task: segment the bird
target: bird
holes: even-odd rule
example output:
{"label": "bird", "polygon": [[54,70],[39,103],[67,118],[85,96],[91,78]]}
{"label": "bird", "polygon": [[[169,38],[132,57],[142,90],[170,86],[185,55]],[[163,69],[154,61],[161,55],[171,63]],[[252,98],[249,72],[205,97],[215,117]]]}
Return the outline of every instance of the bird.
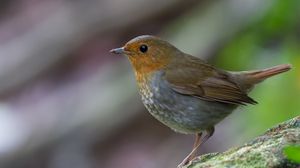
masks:
{"label": "bird", "polygon": [[195,135],[195,142],[192,150],[177,167],[182,167],[194,159],[199,147],[213,135],[215,125],[229,115],[239,106],[243,106],[251,104],[257,104],[257,102],[247,95],[255,85],[270,77],[287,71],[291,69],[291,64],[283,64],[260,70],[244,71],[227,71],[216,67],[197,57],[184,53],[168,42],[158,37],[150,35],[141,35],[130,40],[122,47],[110,50],[111,53],[126,55],[134,70],[136,80],[143,104],[153,117],[176,132]]}

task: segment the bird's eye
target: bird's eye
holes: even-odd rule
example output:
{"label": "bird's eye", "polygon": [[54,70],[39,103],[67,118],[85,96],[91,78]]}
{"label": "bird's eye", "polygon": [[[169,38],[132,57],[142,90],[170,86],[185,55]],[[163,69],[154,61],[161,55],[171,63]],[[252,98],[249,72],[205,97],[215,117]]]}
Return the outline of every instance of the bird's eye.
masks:
{"label": "bird's eye", "polygon": [[140,48],[139,48],[142,53],[143,53],[147,52],[148,48],[147,45],[141,45]]}

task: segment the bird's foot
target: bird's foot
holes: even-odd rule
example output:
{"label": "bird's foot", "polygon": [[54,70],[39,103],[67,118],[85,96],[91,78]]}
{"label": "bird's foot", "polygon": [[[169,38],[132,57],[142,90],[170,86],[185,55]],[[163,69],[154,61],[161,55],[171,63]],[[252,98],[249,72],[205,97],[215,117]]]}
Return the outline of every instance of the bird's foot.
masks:
{"label": "bird's foot", "polygon": [[188,165],[191,160],[191,158],[189,157],[185,158],[177,167],[178,168],[182,168],[187,165]]}

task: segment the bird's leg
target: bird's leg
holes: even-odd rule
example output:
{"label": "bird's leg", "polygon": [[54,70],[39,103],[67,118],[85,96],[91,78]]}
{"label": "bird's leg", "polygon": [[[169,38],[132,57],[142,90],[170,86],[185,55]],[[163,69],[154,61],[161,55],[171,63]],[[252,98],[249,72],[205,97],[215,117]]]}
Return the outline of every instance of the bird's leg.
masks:
{"label": "bird's leg", "polygon": [[210,127],[212,128],[206,129],[206,134],[203,138],[200,145],[204,143],[213,135],[214,131],[214,127]]}
{"label": "bird's leg", "polygon": [[201,141],[202,131],[201,133],[197,133],[195,139],[194,145],[192,150],[188,155],[178,166],[178,168],[180,168],[185,165],[189,163],[192,159],[194,159],[197,152],[197,150],[201,144],[205,143],[213,134],[214,132],[214,127],[212,127],[206,130],[206,134]]}
{"label": "bird's leg", "polygon": [[200,145],[201,144],[201,140],[202,132],[200,133],[195,134],[196,136],[195,135],[195,140],[194,145],[192,150],[186,157],[178,166],[178,168],[180,168],[185,165],[187,164],[194,158],[197,151],[197,149]]}

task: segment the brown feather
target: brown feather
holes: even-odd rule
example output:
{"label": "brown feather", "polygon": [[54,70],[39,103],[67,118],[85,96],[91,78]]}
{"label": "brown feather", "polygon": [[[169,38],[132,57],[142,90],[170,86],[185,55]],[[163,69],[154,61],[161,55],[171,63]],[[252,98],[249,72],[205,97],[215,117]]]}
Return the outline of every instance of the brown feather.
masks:
{"label": "brown feather", "polygon": [[[251,104],[256,104],[257,102],[248,96],[234,81],[234,80],[230,78],[230,74],[224,71],[219,70],[205,63],[200,59],[187,55],[186,55],[180,60],[184,60],[184,62],[177,62],[174,64],[165,68],[165,78],[168,82],[173,90],[181,94],[194,96],[208,101],[214,101],[232,104],[238,104],[242,105]],[[190,65],[186,66],[185,64]]]}

